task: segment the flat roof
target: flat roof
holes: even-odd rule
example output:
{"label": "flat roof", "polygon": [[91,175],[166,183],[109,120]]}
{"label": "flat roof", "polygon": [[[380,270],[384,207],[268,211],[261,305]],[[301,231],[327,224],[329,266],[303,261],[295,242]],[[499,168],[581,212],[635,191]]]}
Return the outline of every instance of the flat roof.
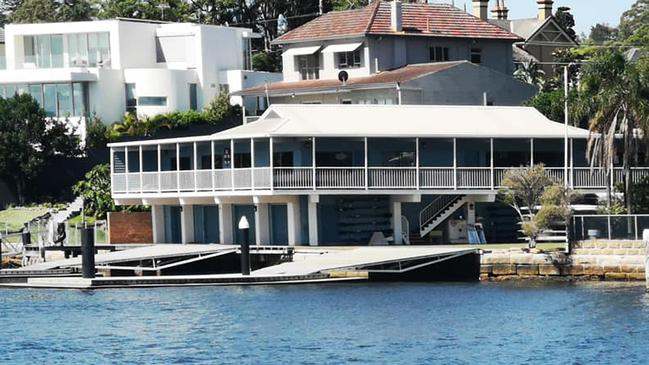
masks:
{"label": "flat roof", "polygon": [[[414,137],[431,138],[564,138],[565,124],[552,121],[532,107],[473,106],[396,105],[348,105],[332,104],[312,105],[298,104],[290,105],[274,104],[255,122],[250,123],[207,136],[159,140],[135,141],[109,144],[111,147],[218,140],[278,137],[338,137],[409,138]],[[568,126],[568,138],[586,139],[589,135],[589,130]]]}

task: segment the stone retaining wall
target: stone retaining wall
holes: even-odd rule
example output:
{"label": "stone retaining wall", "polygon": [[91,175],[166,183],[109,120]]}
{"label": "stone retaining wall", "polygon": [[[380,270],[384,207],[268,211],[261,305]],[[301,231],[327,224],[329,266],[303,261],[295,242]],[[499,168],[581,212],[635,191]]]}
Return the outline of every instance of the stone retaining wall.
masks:
{"label": "stone retaining wall", "polygon": [[483,253],[481,260],[481,279],[488,280],[533,279],[543,278],[547,279],[558,278],[581,280],[645,280],[645,254],[644,243],[639,241],[595,241],[579,243],[571,256],[561,252],[544,253],[540,252],[524,252],[520,249],[506,250],[497,250]]}

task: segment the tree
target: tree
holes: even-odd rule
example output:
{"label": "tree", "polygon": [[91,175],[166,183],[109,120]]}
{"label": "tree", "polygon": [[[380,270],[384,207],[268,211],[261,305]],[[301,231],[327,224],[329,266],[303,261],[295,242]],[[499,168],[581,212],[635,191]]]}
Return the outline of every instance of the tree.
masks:
{"label": "tree", "polygon": [[146,1],[134,0],[99,0],[97,3],[97,17],[101,19],[110,19],[118,17],[153,20],[161,20],[173,22],[183,22],[192,20],[190,7],[188,3],[182,0],[150,0]]}
{"label": "tree", "polygon": [[[580,99],[590,111],[590,117],[589,128],[591,132],[588,142],[587,153],[592,166],[599,166],[609,173],[615,161],[615,157],[620,153],[623,161],[625,204],[629,213],[633,213],[633,193],[631,175],[631,168],[640,140],[644,138],[644,134],[637,131],[648,130],[649,104],[649,63],[646,58],[636,63],[629,63],[623,53],[617,50],[606,50],[601,52],[584,67],[580,92],[585,96]],[[622,136],[620,145],[616,144],[618,134]]]}
{"label": "tree", "polygon": [[91,20],[94,10],[89,2],[85,0],[66,0],[62,1],[48,0],[25,0],[23,1],[11,0],[7,2],[5,13],[9,14],[9,20],[14,23],[31,23],[54,22],[82,21]]}
{"label": "tree", "polygon": [[331,2],[331,6],[333,10],[349,10],[362,8],[366,6],[367,6],[368,2],[367,0],[332,0]]}
{"label": "tree", "polygon": [[649,45],[649,0],[637,0],[628,11],[627,11],[622,15],[619,28],[619,40],[628,42],[630,41],[635,42],[644,41],[643,45]]}
{"label": "tree", "polygon": [[281,72],[281,60],[278,54],[273,52],[260,51],[256,53],[252,56],[252,66],[255,71],[277,72]]}
{"label": "tree", "polygon": [[530,59],[531,60],[524,61],[521,66],[514,72],[514,76],[518,79],[522,81],[542,88],[544,83],[544,79],[545,73],[538,65],[535,61]]}
{"label": "tree", "polygon": [[107,212],[115,211],[115,205],[111,195],[111,188],[110,167],[107,163],[94,166],[90,171],[85,174],[85,178],[73,186],[72,190],[75,195],[83,197],[84,201],[84,213],[99,219],[105,218]]}
{"label": "tree", "polygon": [[58,12],[58,4],[53,0],[24,0],[9,17],[10,22],[15,23],[34,23],[55,22],[59,21]]}
{"label": "tree", "polygon": [[588,37],[588,42],[596,44],[602,44],[616,40],[617,34],[617,29],[605,23],[599,23],[591,27],[590,35]]}
{"label": "tree", "polygon": [[229,97],[226,93],[221,93],[210,102],[205,109],[205,112],[209,121],[213,124],[218,123],[230,118],[241,117],[242,115],[242,111],[240,106],[236,105],[233,106],[230,102]]}
{"label": "tree", "polygon": [[557,21],[571,38],[574,40],[578,39],[576,33],[574,29],[575,23],[575,19],[571,12],[571,8],[567,7],[559,7],[555,13],[555,17]]}
{"label": "tree", "polygon": [[538,237],[543,231],[549,228],[557,221],[567,221],[570,214],[570,205],[571,193],[562,186],[555,183],[545,174],[545,169],[543,165],[537,165],[524,169],[514,169],[506,172],[498,195],[500,200],[515,210],[519,218],[523,234],[529,238],[529,248],[534,248]]}
{"label": "tree", "polygon": [[75,156],[80,153],[78,137],[71,132],[65,122],[60,122],[46,118],[45,113],[31,96],[22,94],[6,99],[0,98],[0,176],[14,183],[17,195],[21,204],[25,203],[30,184],[39,174],[45,165],[48,159],[56,155]]}

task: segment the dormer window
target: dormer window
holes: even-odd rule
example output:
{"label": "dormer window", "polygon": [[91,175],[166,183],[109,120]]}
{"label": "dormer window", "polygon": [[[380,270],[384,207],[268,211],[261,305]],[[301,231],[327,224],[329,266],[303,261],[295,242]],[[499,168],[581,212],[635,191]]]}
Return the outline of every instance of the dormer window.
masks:
{"label": "dormer window", "polygon": [[344,52],[336,53],[338,60],[338,68],[341,69],[357,68],[361,67],[361,53],[359,49],[351,52]]}

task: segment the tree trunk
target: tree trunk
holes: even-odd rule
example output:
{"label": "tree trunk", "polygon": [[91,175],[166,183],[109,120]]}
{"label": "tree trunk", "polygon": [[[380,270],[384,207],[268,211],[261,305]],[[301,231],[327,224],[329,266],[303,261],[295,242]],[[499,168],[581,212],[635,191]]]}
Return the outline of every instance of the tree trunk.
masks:
{"label": "tree trunk", "polygon": [[26,200],[24,194],[24,190],[25,192],[23,181],[19,177],[15,177],[14,180],[16,189],[16,193],[18,198],[19,205],[24,205]]}

